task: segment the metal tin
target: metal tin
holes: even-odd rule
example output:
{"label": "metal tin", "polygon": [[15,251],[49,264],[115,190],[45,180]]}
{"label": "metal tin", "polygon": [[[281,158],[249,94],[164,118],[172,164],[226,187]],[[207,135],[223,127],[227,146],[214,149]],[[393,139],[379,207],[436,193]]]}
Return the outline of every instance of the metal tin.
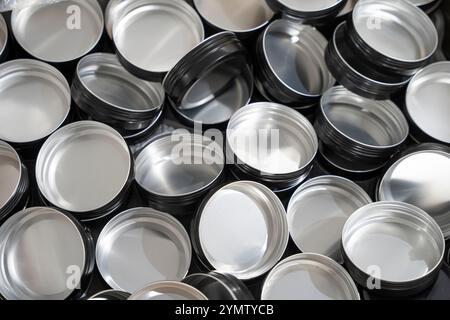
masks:
{"label": "metal tin", "polygon": [[29,181],[27,168],[25,167],[16,151],[8,144],[0,140],[0,222],[9,215],[24,208],[27,201],[28,195]]}
{"label": "metal tin", "polygon": [[262,182],[275,189],[298,185],[310,170],[318,149],[318,139],[313,127],[305,117],[296,111],[288,107],[273,103],[264,102],[251,104],[241,109],[233,115],[229,123],[226,135],[228,160],[233,160],[235,169],[257,181]]}
{"label": "metal tin", "polygon": [[0,14],[0,62],[2,62],[5,60],[8,53],[9,43],[9,39],[8,28],[2,14]]}
{"label": "metal tin", "polygon": [[345,5],[338,14],[337,16],[338,18],[343,17],[347,15],[353,11],[353,9],[357,2],[357,0],[348,0]]}
{"label": "metal tin", "polygon": [[206,39],[185,55],[167,75],[163,83],[173,109],[182,121],[190,125],[200,124],[206,128],[210,127],[223,128],[236,110],[248,104],[251,98],[253,89],[253,77],[252,70],[247,57],[247,51],[233,32],[221,32]]}
{"label": "metal tin", "polygon": [[127,300],[130,296],[131,294],[129,293],[117,290],[105,290],[100,292],[99,292],[91,296],[88,300],[105,301],[118,301]]}
{"label": "metal tin", "polygon": [[104,23],[102,10],[97,1],[95,0],[78,1],[74,0],[64,0],[59,2],[49,3],[42,3],[38,5],[23,6],[12,11],[11,20],[12,33],[17,41],[24,50],[35,58],[52,63],[62,63],[77,60],[94,49],[102,36]]}
{"label": "metal tin", "polygon": [[400,201],[412,204],[422,209],[432,216],[440,226],[446,238],[450,238],[450,194],[448,190],[450,190],[450,152],[429,149],[411,153],[401,158],[390,167],[381,179],[379,184],[377,193],[378,199],[382,201]]}
{"label": "metal tin", "polygon": [[347,0],[323,0],[319,1],[301,0],[266,0],[270,7],[275,11],[281,11],[284,16],[300,19],[302,23],[311,24],[317,24],[325,22],[329,19],[335,17],[346,4]]}
{"label": "metal tin", "polygon": [[321,33],[311,26],[300,24],[294,21],[282,19],[272,22],[258,38],[256,59],[258,66],[256,70],[256,85],[261,94],[272,101],[286,104],[292,107],[305,106],[313,104],[319,100],[321,95],[328,89],[334,85],[335,80],[328,70],[324,57],[324,52],[327,45],[327,40]]}
{"label": "metal tin", "polygon": [[141,130],[146,128],[153,122],[154,118],[164,105],[165,94],[161,84],[147,82],[136,77],[123,68],[115,55],[104,53],[95,53],[82,58],[78,63],[75,76],[72,85],[72,93],[75,104],[94,120],[106,123],[116,128],[124,130]]}
{"label": "metal tin", "polygon": [[417,73],[412,79],[408,87],[406,94],[406,106],[405,110],[414,128],[420,134],[443,143],[450,144],[450,126],[449,128],[450,110],[448,107],[448,102],[450,98],[450,62],[437,62],[426,67]]}
{"label": "metal tin", "polygon": [[198,12],[208,25],[212,26],[215,30],[231,31],[244,36],[257,32],[267,25],[274,13],[266,3],[264,0],[246,0],[245,2],[238,0],[194,0],[193,3]]}
{"label": "metal tin", "polygon": [[74,213],[82,222],[100,218],[117,210],[122,204],[127,193],[134,176],[133,167],[133,161],[126,143],[119,133],[107,125],[92,121],[80,121],[68,125],[59,130],[49,137],[40,150],[36,164],[36,179],[39,190],[44,200],[66,211]]}
{"label": "metal tin", "polygon": [[262,300],[360,300],[360,296],[357,288],[351,277],[344,268],[330,258],[316,254],[297,254],[283,260],[271,271],[264,282],[261,297]]}
{"label": "metal tin", "polygon": [[359,209],[348,219],[344,227],[342,236],[343,252],[346,265],[353,279],[360,285],[369,289],[376,289],[379,294],[400,296],[418,293],[427,288],[435,281],[443,261],[445,245],[443,234],[439,226],[434,219],[422,210],[412,205],[399,202],[377,202]]}
{"label": "metal tin", "polygon": [[206,296],[198,290],[191,286],[181,282],[167,281],[153,283],[137,292],[131,295],[128,300],[208,300]]}
{"label": "metal tin", "polygon": [[379,70],[361,59],[361,55],[357,54],[354,49],[349,45],[347,22],[343,21],[335,30],[332,39],[328,44],[325,53],[325,60],[329,70],[339,83],[343,85],[348,89],[355,93],[370,99],[384,100],[389,99],[392,94],[397,92],[408,84],[410,77],[406,76],[393,75]]}
{"label": "metal tin", "polygon": [[199,273],[192,274],[185,278],[182,282],[190,285],[196,288],[207,296],[209,300],[254,300],[254,299],[251,293],[244,283],[230,274],[215,272],[210,272],[206,274]]}
{"label": "metal tin", "polygon": [[392,155],[396,153],[408,137],[409,129],[407,121],[398,107],[392,101],[377,101],[364,98],[353,93],[341,86],[337,86],[326,92],[322,98],[320,110],[316,119],[315,126],[318,136],[325,147],[334,151],[340,158],[347,159],[350,164],[357,161],[365,163],[375,168],[381,164],[385,163]]}
{"label": "metal tin", "polygon": [[24,210],[13,215],[0,227],[0,255],[2,267],[0,271],[0,292],[7,300],[59,300],[78,297],[86,287],[86,281],[94,266],[93,251],[93,243],[92,239],[85,229],[71,216],[51,208],[36,207]]}
{"label": "metal tin", "polygon": [[153,81],[159,81],[163,79],[166,73],[172,69],[181,58],[204,39],[204,31],[201,19],[193,8],[184,1],[180,0],[167,1],[163,0],[137,0],[130,3],[113,25],[113,38],[119,59],[126,69],[142,79]]}
{"label": "metal tin", "polygon": [[0,139],[8,142],[19,148],[38,144],[62,125],[69,115],[71,99],[70,94],[70,88],[64,76],[55,68],[45,63],[36,60],[20,59],[7,62],[0,64]]}
{"label": "metal tin", "polygon": [[152,207],[175,214],[187,214],[209,190],[221,182],[225,161],[222,148],[219,144],[204,136],[187,133],[181,133],[165,134],[158,136],[149,143],[136,157],[135,165],[136,181],[143,196]]}
{"label": "metal tin", "polygon": [[336,176],[319,176],[308,181],[300,186],[295,192],[290,200],[287,210],[287,216],[290,235],[297,247],[303,252],[321,254],[331,258],[338,262],[342,262],[341,247],[342,229],[349,216],[358,209],[372,202],[371,198],[363,189],[353,182],[347,179]]}
{"label": "metal tin", "polygon": [[168,214],[149,208],[133,208],[121,213],[108,222],[103,229],[98,239],[96,249],[96,263],[101,275],[111,288],[128,292],[135,292],[147,284],[158,281],[169,280],[182,280],[187,274],[190,266],[192,251],[188,234],[180,222]]}
{"label": "metal tin", "polygon": [[228,184],[217,191],[205,200],[200,207],[196,216],[192,222],[191,235],[193,246],[200,260],[208,269],[230,274],[242,280],[247,280],[259,277],[271,269],[281,258],[287,246],[289,235],[286,217],[286,212],[282,203],[272,191],[259,183],[247,181],[241,181]]}
{"label": "metal tin", "polygon": [[419,8],[407,1],[401,0],[366,0],[357,2],[353,10],[352,17],[348,24],[349,31],[348,35],[358,55],[368,63],[372,63],[382,70],[396,74],[411,76],[419,69],[427,64],[435,52],[438,46],[438,36],[435,26],[428,16]]}

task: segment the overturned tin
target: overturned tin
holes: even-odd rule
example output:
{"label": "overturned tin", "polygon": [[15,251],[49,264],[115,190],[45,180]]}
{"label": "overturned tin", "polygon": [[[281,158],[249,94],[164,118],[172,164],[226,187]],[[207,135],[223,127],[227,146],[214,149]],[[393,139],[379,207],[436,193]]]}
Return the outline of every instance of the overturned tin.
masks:
{"label": "overturned tin", "polygon": [[92,238],[88,232],[71,216],[51,208],[36,207],[26,209],[10,217],[0,228],[0,259],[3,266],[0,270],[0,294],[8,300],[60,300],[80,297],[87,288],[88,279],[94,267],[94,246]]}
{"label": "overturned tin", "polygon": [[144,198],[152,207],[175,214],[187,214],[195,210],[195,206],[201,198],[221,181],[225,163],[222,147],[208,137],[187,133],[169,133],[158,136],[149,143],[136,157],[135,165],[136,181]]}
{"label": "overturned tin", "polygon": [[401,75],[411,76],[419,69],[427,64],[435,52],[438,46],[438,37],[436,29],[430,18],[419,8],[407,1],[401,0],[388,1],[384,0],[365,0],[357,3],[352,12],[352,18],[348,24],[349,31],[348,35],[351,43],[356,52],[365,63],[372,65],[384,72]]}
{"label": "overturned tin", "polygon": [[289,203],[287,211],[287,215],[289,230],[291,237],[301,252],[321,254],[331,258],[338,262],[342,262],[341,247],[342,229],[349,216],[358,209],[372,202],[371,198],[363,189],[353,182],[347,179],[336,176],[319,176],[308,181],[300,186],[293,195]]}
{"label": "overturned tin", "polygon": [[120,291],[111,289],[113,290],[105,290],[97,293],[91,296],[88,300],[103,301],[118,301],[127,300],[130,296],[131,294],[126,292]]}
{"label": "overturned tin", "polygon": [[444,257],[445,243],[441,229],[434,219],[422,210],[412,205],[400,202],[377,202],[358,209],[347,221],[344,227],[342,236],[343,252],[346,266],[353,279],[361,286],[371,289],[376,289],[378,294],[401,296],[419,293],[433,284],[437,277]]}
{"label": "overturned tin", "polygon": [[360,300],[360,296],[357,288],[351,277],[344,268],[330,258],[321,255],[308,253],[294,255],[280,262],[269,274],[264,282],[261,297],[262,300]]}
{"label": "overturned tin", "polygon": [[449,124],[450,114],[450,109],[447,104],[450,98],[450,62],[446,61],[432,64],[419,71],[411,80],[406,93],[405,110],[412,125],[414,135],[420,136],[419,140],[432,140],[450,144],[450,128]]}
{"label": "overturned tin", "polygon": [[15,150],[8,144],[0,140],[0,222],[9,215],[23,209],[28,199],[29,184],[28,171]]}
{"label": "overturned tin", "polygon": [[332,39],[329,42],[325,52],[325,60],[330,72],[336,79],[341,84],[351,91],[355,93],[370,99],[385,100],[390,98],[392,94],[397,92],[408,84],[411,76],[404,76],[394,75],[381,71],[377,68],[369,65],[367,62],[362,60],[360,55],[356,53],[354,49],[349,43],[347,22],[345,21],[338,25],[334,32]]}
{"label": "overturned tin", "polygon": [[149,283],[166,280],[181,280],[186,276],[190,266],[191,258],[191,248],[189,236],[180,222],[168,214],[160,212],[150,208],[133,208],[121,213],[108,222],[102,231],[98,239],[96,249],[96,260],[97,266],[103,278],[111,288],[128,292],[135,292]]}
{"label": "overturned tin", "polygon": [[128,146],[119,133],[107,125],[92,121],[80,121],[68,125],[62,128],[49,137],[40,150],[36,164],[36,179],[38,187],[44,201],[74,214],[82,221],[90,221],[107,215],[117,210],[123,203],[128,194],[128,190],[134,176],[133,163]]}
{"label": "overturned tin", "polygon": [[248,105],[234,114],[228,125],[227,132],[227,155],[229,160],[233,160],[233,167],[238,174],[243,174],[252,180],[262,182],[274,189],[292,187],[302,182],[311,169],[318,147],[318,140],[313,127],[305,117],[291,108],[273,103],[263,102]]}
{"label": "overturned tin", "polygon": [[163,79],[166,73],[172,69],[181,58],[204,39],[204,31],[201,19],[193,8],[183,0],[166,1],[162,0],[138,0],[129,3],[126,8],[113,25],[113,38],[119,59],[126,69],[140,78],[151,81],[159,81]]}
{"label": "overturned tin", "polygon": [[346,4],[347,0],[323,0],[319,1],[301,0],[266,0],[270,7],[275,11],[280,12],[287,17],[298,19],[303,23],[308,24],[320,24],[326,22],[331,18],[335,17]]}
{"label": "overturned tin", "polygon": [[187,284],[181,282],[167,281],[162,281],[153,283],[133,294],[127,300],[208,300],[205,295],[195,288]]}
{"label": "overturned tin", "polygon": [[392,155],[396,153],[407,138],[409,133],[409,127],[406,119],[399,108],[390,100],[378,101],[367,99],[350,92],[342,86],[337,86],[326,92],[321,101],[321,106],[316,119],[315,126],[318,136],[325,147],[331,150],[341,158],[347,160],[349,166],[356,162],[360,162],[376,168],[385,163]]}
{"label": "overturned tin", "polygon": [[191,236],[194,248],[200,260],[208,269],[230,274],[242,280],[254,279],[266,273],[277,263],[282,256],[286,248],[289,236],[285,210],[281,202],[273,192],[259,183],[247,181],[240,181],[226,185],[207,198],[200,207],[191,227]]}
{"label": "overturned tin", "polygon": [[243,282],[231,275],[214,271],[206,274],[198,273],[190,275],[181,281],[196,288],[207,296],[209,300],[254,300],[253,296],[249,290]]}
{"label": "overturned tin", "polygon": [[51,63],[62,63],[77,60],[94,49],[97,45],[102,35],[104,23],[102,9],[96,0],[77,1],[75,0],[64,0],[59,2],[49,3],[45,3],[20,7],[12,11],[11,20],[12,32],[16,40],[25,51],[33,57]]}
{"label": "overturned tin", "polygon": [[212,26],[215,30],[230,31],[243,36],[247,36],[257,32],[267,24],[274,14],[265,1],[257,0],[249,0],[245,1],[235,0],[194,0],[193,3],[198,12],[208,25]]}
{"label": "overturned tin", "polygon": [[70,88],[64,76],[55,68],[45,63],[35,60],[23,59],[6,62],[0,65],[0,139],[9,142],[20,149],[37,145],[62,125],[66,120],[69,114],[71,101]]}
{"label": "overturned tin", "polygon": [[434,218],[441,228],[446,238],[450,238],[450,195],[448,191],[450,188],[450,151],[428,149],[410,153],[401,158],[390,167],[381,179],[379,184],[377,194],[378,199],[382,201],[399,201],[412,204],[422,209]]}
{"label": "overturned tin", "polygon": [[260,36],[257,45],[256,61],[258,65],[256,69],[256,85],[261,94],[271,101],[282,103],[293,107],[306,106],[316,103],[324,92],[334,85],[335,80],[328,70],[324,57],[327,40],[321,33],[311,26],[300,24],[294,21],[281,19],[272,22]]}
{"label": "overturned tin", "polygon": [[8,28],[2,14],[0,14],[0,63],[4,61],[8,55],[9,45],[10,40],[9,39]]}
{"label": "overturned tin", "polygon": [[200,124],[206,128],[211,127],[224,128],[235,111],[248,104],[251,98],[253,89],[253,74],[247,55],[247,51],[233,32],[221,32],[210,37],[203,41],[182,58],[168,74],[164,80],[163,84],[173,109],[183,123],[190,125]]}
{"label": "overturned tin", "polygon": [[153,83],[142,80],[129,73],[119,62],[115,55],[104,53],[95,53],[82,58],[78,63],[75,76],[72,85],[72,95],[76,105],[88,115],[90,119],[106,123],[120,130],[142,130],[146,128],[153,122],[155,117],[162,108],[164,103],[165,95],[163,88],[159,83]]}

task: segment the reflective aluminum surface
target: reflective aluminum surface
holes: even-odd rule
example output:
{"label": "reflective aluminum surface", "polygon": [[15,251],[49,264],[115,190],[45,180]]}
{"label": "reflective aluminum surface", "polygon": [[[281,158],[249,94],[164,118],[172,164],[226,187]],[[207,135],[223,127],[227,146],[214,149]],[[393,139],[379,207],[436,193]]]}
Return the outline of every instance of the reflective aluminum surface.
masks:
{"label": "reflective aluminum surface", "polygon": [[176,197],[192,195],[200,191],[205,190],[219,178],[224,168],[224,157],[221,147],[210,139],[199,135],[185,134],[178,134],[168,134],[158,137],[140,152],[136,159],[135,165],[136,179],[137,183],[145,190],[153,195],[167,197]]}
{"label": "reflective aluminum surface", "polygon": [[[262,37],[262,46],[264,58],[272,74],[285,86],[290,90],[301,96],[310,97],[319,97],[328,89],[334,85],[335,80],[328,70],[324,58],[324,52],[327,45],[327,40],[321,33],[311,26],[299,24],[294,21],[280,19],[273,22],[267,27]],[[316,3],[316,1],[310,1],[310,3]]]}
{"label": "reflective aluminum surface", "polygon": [[155,282],[135,293],[130,296],[128,300],[208,300],[206,296],[198,290],[184,283],[178,282],[162,281],[164,282]]}
{"label": "reflective aluminum surface", "polygon": [[317,0],[313,1],[307,0],[278,0],[280,3],[290,8],[291,9],[304,12],[315,12],[324,10],[329,9],[333,7],[337,4],[343,1],[339,0]]}
{"label": "reflective aluminum surface", "polygon": [[0,14],[0,63],[5,58],[8,44],[9,40],[8,29],[7,25],[3,17],[4,16]]}
{"label": "reflective aluminum surface", "polygon": [[245,164],[258,172],[263,176],[276,176],[280,177],[292,175],[297,178],[303,175],[316,155],[318,144],[317,136],[310,122],[298,112],[288,107],[273,103],[263,102],[248,105],[234,114],[229,123],[227,131],[227,146],[237,158],[237,165]]}
{"label": "reflective aluminum surface", "polygon": [[341,240],[343,227],[348,218],[356,210],[372,202],[369,196],[363,189],[353,182],[347,179],[336,176],[322,176],[314,178],[303,184],[296,190],[289,203],[287,211],[288,224],[291,237],[299,249],[303,252],[321,254],[329,257],[338,262],[342,262],[341,249]]}
{"label": "reflective aluminum surface", "polygon": [[413,123],[423,132],[427,135],[439,141],[450,144],[450,128],[449,124],[450,114],[450,109],[448,105],[450,98],[450,62],[439,62],[430,65],[418,72],[412,79],[408,87],[406,95],[406,110]]}
{"label": "reflective aluminum surface", "polygon": [[399,202],[377,202],[358,209],[347,221],[343,230],[342,241],[347,265],[351,274],[363,287],[373,282],[367,282],[363,274],[381,280],[381,289],[392,290],[412,290],[427,283],[429,277],[433,278],[433,273],[438,271],[443,259],[445,244],[443,235],[437,223],[424,211],[414,206]]}
{"label": "reflective aluminum surface", "polygon": [[61,300],[70,296],[75,289],[68,286],[70,276],[75,272],[79,275],[83,274],[87,263],[86,256],[86,248],[79,230],[72,220],[60,212],[50,208],[29,208],[14,215],[0,227],[0,256],[2,268],[0,270],[0,294],[9,300]]}
{"label": "reflective aluminum surface", "polygon": [[161,79],[182,57],[204,39],[204,29],[200,18],[192,7],[182,0],[165,1],[161,0],[137,0],[130,4],[113,26],[113,39],[121,59],[127,69],[145,79],[155,78]]}
{"label": "reflective aluminum surface", "polygon": [[425,150],[406,155],[392,165],[381,180],[378,190],[378,198],[382,201],[399,201],[409,203],[422,209],[433,217],[440,225],[445,237],[450,238],[450,153],[436,150]]}
{"label": "reflective aluminum surface", "polygon": [[91,296],[88,300],[105,301],[116,301],[127,300],[131,294],[124,292],[116,290],[105,290]]}
{"label": "reflective aluminum surface", "polygon": [[115,22],[118,18],[119,19],[122,14],[126,11],[126,7],[131,4],[134,0],[109,0],[107,5],[105,9],[104,17],[105,23],[105,28],[108,35],[110,39],[113,39],[113,26]]}
{"label": "reflective aluminum surface", "polygon": [[244,1],[238,0],[194,0],[195,7],[202,17],[211,25],[222,30],[232,31],[237,33],[241,33],[254,31],[266,25],[273,15],[273,11],[269,8],[264,0],[248,0]]}
{"label": "reflective aluminum surface", "polygon": [[15,150],[10,146],[4,142],[0,140],[0,206],[0,214],[3,210],[3,207],[13,198],[19,186],[21,180],[22,170],[21,160]]}
{"label": "reflective aluminum surface", "polygon": [[269,274],[264,283],[261,296],[261,300],[360,300],[360,298],[357,287],[346,270],[333,260],[321,255],[320,254],[298,254],[285,259],[278,264]]}
{"label": "reflective aluminum surface", "polygon": [[128,147],[119,133],[107,125],[92,121],[81,121],[67,125],[53,134],[43,145],[38,156],[36,166],[36,178],[39,190],[48,201],[62,209],[72,212],[83,214],[88,218],[89,212],[102,208],[114,200],[122,191],[127,184],[132,170],[132,162]]}
{"label": "reflective aluminum surface", "polygon": [[64,76],[55,68],[45,63],[36,60],[20,59],[10,61],[0,65],[0,139],[14,143],[21,143],[34,142],[46,137],[56,130],[65,120],[69,113],[71,100],[70,93],[70,88]]}
{"label": "reflective aluminum surface", "polygon": [[168,214],[160,212],[150,208],[134,208],[121,213],[106,224],[97,241],[96,254],[97,266],[103,278],[112,288],[128,292],[135,292],[149,283],[165,280],[182,280],[186,275],[191,263],[191,248],[189,236],[182,225],[174,218]]}
{"label": "reflective aluminum surface", "polygon": [[60,2],[26,6],[12,11],[11,22],[13,34],[18,43],[30,54],[34,57],[44,61],[57,63],[75,60],[90,52],[98,43],[102,35],[104,22],[101,8],[96,0],[85,0],[81,1],[71,0],[65,0]]}
{"label": "reflective aluminum surface", "polygon": [[396,60],[404,62],[425,61],[433,55],[438,45],[438,38],[436,30],[432,22],[424,12],[407,1],[401,0],[366,0],[357,2],[352,14],[353,22],[356,31],[363,41],[373,49],[387,57]]}
{"label": "reflective aluminum surface", "polygon": [[282,204],[275,194],[266,187],[258,183],[245,181],[241,181],[226,185],[216,192],[201,206],[196,219],[193,237],[198,241],[198,247],[194,246],[198,252],[212,267],[220,272],[228,273],[242,280],[255,278],[269,271],[278,261],[282,256],[286,248],[289,236],[285,210]]}

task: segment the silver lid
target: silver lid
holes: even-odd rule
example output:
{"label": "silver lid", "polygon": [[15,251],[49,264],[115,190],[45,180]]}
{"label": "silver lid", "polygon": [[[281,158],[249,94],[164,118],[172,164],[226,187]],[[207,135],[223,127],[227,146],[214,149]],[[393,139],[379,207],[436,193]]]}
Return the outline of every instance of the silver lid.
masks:
{"label": "silver lid", "polygon": [[49,62],[57,63],[75,60],[90,52],[97,44],[102,36],[104,23],[102,10],[96,0],[85,0],[81,1],[71,0],[65,0],[52,3],[42,3],[38,5],[31,5],[12,10],[11,21],[12,31],[17,42],[30,54],[34,57]]}
{"label": "silver lid", "polygon": [[281,202],[274,193],[264,186],[258,183],[246,181],[241,181],[226,185],[212,195],[204,204],[199,212],[197,229],[199,235],[192,235],[197,237],[201,252],[211,266],[220,272],[228,273],[242,280],[255,278],[270,270],[282,256],[286,248],[289,236],[285,210]]}
{"label": "silver lid", "polygon": [[45,63],[36,60],[20,59],[7,62],[0,65],[0,139],[14,143],[24,143],[37,141],[51,134],[65,121],[69,113],[71,100],[69,85],[63,75],[55,68]]}
{"label": "silver lid", "polygon": [[36,167],[36,179],[39,190],[46,199],[54,205],[62,209],[76,213],[88,213],[106,206],[116,198],[127,184],[132,170],[132,162],[128,146],[119,133],[107,125],[92,121],[80,121],[68,125],[62,128],[49,137],[42,147],[37,158]]}
{"label": "silver lid", "polygon": [[126,11],[127,6],[135,0],[109,0],[105,9],[104,17],[105,21],[105,28],[108,35],[110,39],[113,39],[113,28],[114,22],[118,20],[123,13],[125,11]]}
{"label": "silver lid", "polygon": [[450,128],[449,124],[450,114],[450,108],[447,106],[450,98],[450,62],[446,61],[432,64],[419,71],[411,80],[406,93],[406,110],[413,123],[422,131],[429,136],[445,143],[450,143]]}
{"label": "silver lid", "polygon": [[0,140],[0,206],[0,213],[2,208],[13,198],[18,188],[21,181],[22,171],[22,166],[21,161],[18,154],[11,146],[4,142]]}
{"label": "silver lid", "polygon": [[450,154],[444,151],[432,150],[425,150],[406,155],[393,164],[387,171],[379,184],[378,193],[379,200],[384,201],[399,201],[409,203],[421,208],[430,215],[437,221],[446,237],[450,237]]}
{"label": "silver lid", "polygon": [[133,208],[121,213],[105,225],[98,239],[96,249],[96,260],[98,268],[103,278],[111,288],[128,292],[135,292],[149,283],[165,280],[181,280],[186,276],[190,266],[191,258],[191,248],[189,236],[180,222],[168,214],[160,212],[150,208]]}
{"label": "silver lid", "polygon": [[204,39],[204,29],[200,18],[193,8],[182,0],[137,0],[130,3],[113,25],[113,38],[120,57],[131,66],[125,66],[139,73],[147,79],[149,74],[155,77],[161,78],[167,72],[187,53]]}
{"label": "silver lid", "polygon": [[198,290],[193,287],[180,282],[164,281],[160,282],[153,283],[130,296],[128,300],[208,300],[206,296]]}
{"label": "silver lid", "polygon": [[88,300],[105,301],[111,301],[126,300],[132,295],[126,292],[115,290],[111,289],[113,290],[105,290],[97,293],[91,296]]}
{"label": "silver lid", "polygon": [[268,6],[265,1],[257,0],[248,0],[244,1],[238,0],[194,0],[195,7],[202,17],[204,19],[211,25],[222,30],[230,31],[238,33],[245,33],[257,30],[267,24],[272,17],[274,13]]}
{"label": "silver lid", "polygon": [[[443,260],[445,245],[443,234],[435,221],[424,211],[412,205],[400,202],[377,202],[358,209],[347,221],[344,227],[342,237],[343,249],[347,258],[351,263],[349,270],[353,276],[358,277],[358,274],[366,274],[371,277],[385,282],[385,289],[400,288],[406,290],[416,285],[438,270]],[[362,285],[371,284],[363,281]]]}
{"label": "silver lid", "polygon": [[350,276],[344,268],[334,261],[324,256],[316,254],[298,254],[281,261],[269,274],[264,283],[261,296],[261,300],[360,300],[358,289]]}
{"label": "silver lid", "polygon": [[49,208],[29,208],[14,215],[5,222],[0,228],[0,256],[2,268],[0,268],[0,292],[7,300],[61,300],[70,296],[81,279],[71,278],[75,275],[83,275],[86,262],[86,250],[82,235],[73,221],[59,211]]}
{"label": "silver lid", "polygon": [[[324,57],[324,53],[328,42],[324,36],[314,28],[307,25],[303,25],[287,19],[281,19],[272,22],[265,30],[262,36],[262,54],[267,64],[271,74],[289,90],[301,96],[312,98],[318,98],[327,90],[335,84],[335,80],[327,68]],[[315,3],[318,1],[308,1],[308,3]]]}
{"label": "silver lid", "polygon": [[6,23],[3,17],[4,16],[0,14],[0,58],[2,57],[6,49],[8,42],[8,36],[9,38],[8,32],[8,28]]}
{"label": "silver lid", "polygon": [[189,133],[183,134],[166,134],[158,137],[140,152],[136,159],[135,165],[136,179],[137,183],[146,191],[151,195],[165,197],[183,197],[192,195],[201,191],[206,190],[218,180],[224,169],[225,161],[221,146],[212,140],[204,136]]}
{"label": "silver lid", "polygon": [[353,9],[352,20],[356,31],[363,41],[373,49],[392,60],[406,62],[426,61],[433,55],[437,48],[438,44],[438,37],[436,29],[430,19],[423,11],[407,1],[401,0],[364,0],[357,3]]}
{"label": "silver lid", "polygon": [[294,242],[302,252],[315,253],[324,255],[342,263],[341,248],[342,229],[349,216],[358,209],[372,202],[369,196],[363,189],[353,182],[347,179],[336,176],[321,176],[312,179],[302,185],[296,190],[289,203],[287,211],[287,216],[290,234]]}

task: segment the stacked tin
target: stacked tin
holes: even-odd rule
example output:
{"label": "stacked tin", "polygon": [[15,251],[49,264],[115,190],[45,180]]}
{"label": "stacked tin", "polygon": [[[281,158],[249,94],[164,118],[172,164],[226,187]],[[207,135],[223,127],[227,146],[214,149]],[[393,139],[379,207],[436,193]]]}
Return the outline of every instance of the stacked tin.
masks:
{"label": "stacked tin", "polygon": [[364,97],[381,100],[386,99],[406,86],[411,76],[430,61],[438,46],[438,37],[436,29],[429,17],[419,8],[405,0],[386,1],[382,0],[365,0],[357,3],[348,21],[342,23],[335,29],[333,37],[326,50],[326,61],[331,72],[340,83],[350,90]]}

